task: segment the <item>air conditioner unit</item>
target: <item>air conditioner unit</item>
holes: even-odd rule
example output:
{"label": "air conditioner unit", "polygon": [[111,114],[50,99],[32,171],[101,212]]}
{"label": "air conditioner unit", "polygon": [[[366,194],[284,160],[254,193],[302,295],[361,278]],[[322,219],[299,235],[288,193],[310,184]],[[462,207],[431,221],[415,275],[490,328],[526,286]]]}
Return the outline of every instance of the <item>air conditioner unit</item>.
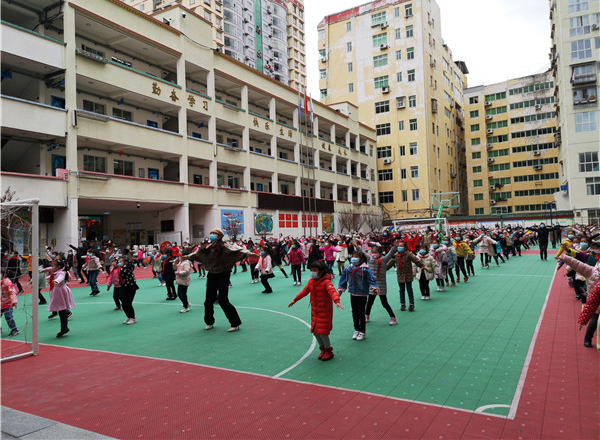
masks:
{"label": "air conditioner unit", "polygon": [[488,158],[488,163],[492,163],[496,160],[494,158]]}
{"label": "air conditioner unit", "polygon": [[537,165],[533,167],[534,169],[534,170],[538,171],[542,170],[542,165]]}
{"label": "air conditioner unit", "polygon": [[598,29],[599,28],[599,24],[598,23],[594,23],[591,25],[591,29],[594,30]]}
{"label": "air conditioner unit", "polygon": [[489,135],[493,134],[493,129],[487,129],[487,132],[485,132]]}
{"label": "air conditioner unit", "polygon": [[491,120],[492,119],[492,115],[486,115],[486,119],[485,117],[486,120]]}
{"label": "air conditioner unit", "polygon": [[533,156],[540,156],[541,154],[541,152],[539,151],[534,151],[533,154]]}
{"label": "air conditioner unit", "polygon": [[485,104],[486,108],[487,107],[492,105],[492,102],[490,101],[486,101]]}
{"label": "air conditioner unit", "polygon": [[384,159],[383,163],[386,165],[392,164],[391,163],[391,159]]}
{"label": "air conditioner unit", "polygon": [[320,62],[325,63],[327,60],[327,58],[325,57],[321,57],[320,60]]}
{"label": "air conditioner unit", "polygon": [[380,46],[380,50],[384,50],[388,49],[388,45],[386,44],[381,44]]}
{"label": "air conditioner unit", "polygon": [[401,109],[405,108],[405,97],[403,96],[401,97],[396,97],[396,103],[397,109]]}
{"label": "air conditioner unit", "polygon": [[541,104],[536,104],[535,107],[536,110],[541,110],[542,106]]}
{"label": "air conditioner unit", "polygon": [[490,191],[492,191],[496,190],[496,186],[493,185],[489,187]]}
{"label": "air conditioner unit", "polygon": [[458,177],[457,176],[457,174],[453,172],[452,174],[451,172],[451,177],[454,178]]}
{"label": "air conditioner unit", "polygon": [[494,144],[487,144],[487,147],[485,147],[489,150],[490,150],[492,149]]}
{"label": "air conditioner unit", "polygon": [[492,199],[491,201],[490,199],[490,205],[492,205],[492,206],[497,204],[497,201]]}
{"label": "air conditioner unit", "polygon": [[389,26],[387,22],[384,22],[380,24],[380,28],[383,29],[389,28],[387,27]]}
{"label": "air conditioner unit", "polygon": [[430,65],[431,68],[435,67],[435,63],[431,62]]}
{"label": "air conditioner unit", "polygon": [[384,87],[382,87],[382,93],[386,94],[390,92],[388,91],[390,91],[388,86]]}

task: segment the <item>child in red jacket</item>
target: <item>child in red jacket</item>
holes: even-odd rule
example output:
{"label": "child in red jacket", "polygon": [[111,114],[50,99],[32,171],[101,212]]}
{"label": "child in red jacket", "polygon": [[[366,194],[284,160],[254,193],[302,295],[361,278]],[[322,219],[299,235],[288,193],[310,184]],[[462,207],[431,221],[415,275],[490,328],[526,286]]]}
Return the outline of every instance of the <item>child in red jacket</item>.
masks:
{"label": "child in red jacket", "polygon": [[311,332],[319,343],[321,352],[317,359],[325,361],[329,360],[334,357],[329,337],[332,326],[333,309],[332,302],[339,308],[343,309],[340,303],[339,295],[331,281],[331,277],[328,272],[328,267],[324,261],[319,260],[312,263],[310,267],[311,273],[311,278],[307,284],[289,305],[290,308],[299,300],[310,294],[311,312]]}
{"label": "child in red jacket", "polygon": [[17,290],[12,282],[3,269],[2,275],[1,286],[2,291],[1,294],[1,313],[5,318],[10,330],[9,336],[15,336],[20,333],[14,320],[13,315],[13,310],[17,305]]}

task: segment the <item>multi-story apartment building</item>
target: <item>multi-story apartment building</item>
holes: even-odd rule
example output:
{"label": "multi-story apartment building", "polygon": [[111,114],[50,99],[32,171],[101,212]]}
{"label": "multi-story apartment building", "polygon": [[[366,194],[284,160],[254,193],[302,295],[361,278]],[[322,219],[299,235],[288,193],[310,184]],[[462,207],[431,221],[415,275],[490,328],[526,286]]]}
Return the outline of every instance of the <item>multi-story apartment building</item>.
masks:
{"label": "multi-story apartment building", "polygon": [[539,75],[534,75],[485,86],[470,87],[464,91],[465,101],[468,185],[469,185],[469,215],[542,212],[550,209],[549,203],[554,202],[554,195],[558,190],[558,150],[554,140],[556,126],[553,75],[548,72]]}
{"label": "multi-story apartment building", "polygon": [[[49,0],[38,2],[39,12],[13,2],[2,2],[2,191],[10,187],[17,199],[40,198],[47,227],[42,228],[42,240],[49,243],[53,238],[60,248],[79,239],[112,239],[119,243],[155,243],[162,233],[173,231],[177,241],[197,240],[213,227],[229,229],[231,235],[253,236],[268,233],[300,236],[340,230],[335,213],[350,211],[359,214],[378,212],[376,185],[375,130],[359,123],[357,109],[348,104],[334,108],[315,102],[313,126],[328,134],[324,140],[306,142],[299,118],[297,91],[211,48],[210,23],[194,15],[181,16],[184,9],[178,6],[163,11],[154,18],[115,0],[70,0],[60,5]],[[38,13],[51,6],[46,23],[40,24]]]}
{"label": "multi-story apartment building", "polygon": [[325,17],[318,27],[318,36],[321,101],[325,103],[352,102],[360,108],[361,122],[376,127],[377,137],[378,178],[380,203],[390,218],[419,216],[428,217],[433,214],[431,207],[432,195],[436,193],[457,192],[462,193],[462,210],[448,210],[446,214],[465,213],[466,193],[466,170],[464,136],[463,91],[468,71],[464,62],[454,62],[451,51],[442,39],[439,6],[432,0],[398,0],[372,2]]}
{"label": "multi-story apartment building", "polygon": [[178,4],[213,24],[212,34],[215,46],[231,57],[293,88],[302,90],[306,82],[306,70],[304,28],[304,9],[303,0],[120,0],[143,12],[152,15]]}
{"label": "multi-story apartment building", "polygon": [[552,46],[550,54],[551,67],[556,85],[555,89],[557,120],[556,142],[559,147],[559,174],[561,193],[557,194],[556,200],[558,208],[574,210],[574,220],[579,223],[600,223],[600,179],[599,156],[600,145],[598,99],[600,88],[598,78],[600,71],[600,3],[596,0],[550,0],[550,13]]}

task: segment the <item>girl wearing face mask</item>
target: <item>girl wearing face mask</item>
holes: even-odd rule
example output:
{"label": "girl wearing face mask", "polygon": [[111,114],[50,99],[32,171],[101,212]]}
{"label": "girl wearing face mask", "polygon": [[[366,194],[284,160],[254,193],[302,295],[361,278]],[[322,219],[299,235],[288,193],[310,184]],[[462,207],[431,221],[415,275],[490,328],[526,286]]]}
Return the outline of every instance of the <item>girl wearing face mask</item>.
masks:
{"label": "girl wearing face mask", "polygon": [[433,241],[431,245],[431,249],[430,253],[433,258],[435,262],[434,269],[434,276],[436,281],[437,287],[437,291],[440,292],[445,291],[445,280],[447,276],[447,257],[446,253],[447,249],[446,246],[440,245],[437,241]]}
{"label": "girl wearing face mask", "polygon": [[[457,261],[457,256],[456,251],[453,245],[452,245],[449,237],[444,237],[442,243],[445,248],[447,268],[446,266],[446,275],[445,279],[446,287],[455,287],[456,285],[453,272],[455,264]],[[449,281],[451,282],[449,285]]]}
{"label": "girl wearing face mask", "polygon": [[57,335],[57,338],[60,338],[70,331],[68,327],[68,318],[73,315],[70,311],[75,305],[71,291],[67,284],[69,277],[68,273],[65,269],[65,264],[64,260],[58,259],[52,260],[52,267],[48,268],[42,269],[43,272],[51,272],[49,281],[51,286],[50,301],[47,309],[53,313],[48,317],[50,318],[58,314],[60,318],[60,331]]}
{"label": "girl wearing face mask", "polygon": [[[390,317],[389,325],[392,326],[397,324],[397,320],[393,311],[387,300],[387,285],[386,276],[388,263],[397,254],[397,247],[393,245],[391,250],[382,258],[382,247],[376,244],[372,249],[369,261],[368,262],[368,266],[371,271],[376,277],[377,284],[379,289],[379,297],[382,305],[388,313]],[[371,310],[376,298],[376,295],[369,295],[366,308],[365,322],[369,323]]]}
{"label": "girl wearing face mask", "polygon": [[291,270],[294,282],[293,286],[301,286],[301,272],[302,264],[305,264],[306,260],[305,259],[301,248],[298,242],[294,240],[291,245],[288,254],[289,261],[291,265]]}
{"label": "girl wearing face mask", "polygon": [[269,294],[273,292],[268,280],[274,277],[273,271],[272,260],[270,253],[270,250],[268,246],[265,246],[261,249],[259,261],[258,259],[257,267],[261,274],[260,277],[261,282],[266,289],[261,293]]}
{"label": "girl wearing face mask", "polygon": [[110,291],[111,286],[114,286],[113,293],[113,298],[115,305],[114,311],[121,310],[121,304],[120,300],[121,292],[121,286],[120,281],[118,276],[118,272],[119,263],[113,259],[106,281],[107,288],[107,292]]}
{"label": "girl wearing face mask", "polygon": [[412,282],[414,278],[413,268],[412,264],[414,263],[418,268],[423,268],[424,264],[411,252],[409,250],[405,241],[400,241],[397,246],[397,257],[394,261],[396,265],[396,273],[400,291],[401,311],[407,311],[406,304],[405,292],[408,292],[409,306],[408,310],[411,312],[415,310],[414,303],[414,295],[412,286]]}
{"label": "girl wearing face mask", "polygon": [[430,290],[429,283],[434,277],[435,259],[429,254],[427,245],[421,245],[418,250],[417,257],[424,267],[418,267],[413,264],[413,273],[419,282],[419,286],[422,297],[421,300],[430,300]]}
{"label": "girl wearing face mask", "polygon": [[127,257],[120,257],[117,266],[117,275],[121,286],[119,298],[121,302],[122,308],[127,318],[122,324],[131,325],[136,323],[136,318],[134,309],[132,304],[138,287],[135,279],[134,270],[135,267],[134,260]]}
{"label": "girl wearing face mask", "polygon": [[321,352],[318,359],[325,361],[329,360],[334,357],[330,341],[329,335],[332,329],[333,308],[331,303],[335,303],[337,307],[343,309],[340,303],[339,295],[331,281],[327,265],[322,261],[316,261],[310,267],[310,271],[311,278],[306,285],[290,303],[287,307],[292,307],[295,303],[306,296],[310,293],[311,315],[311,332],[319,344]]}
{"label": "girl wearing face mask", "polygon": [[88,251],[86,264],[83,266],[83,270],[87,272],[88,276],[88,280],[91,288],[90,296],[97,296],[100,292],[97,281],[98,275],[102,269],[102,265],[97,255],[93,250],[89,249]]}
{"label": "girl wearing face mask", "polygon": [[379,289],[375,275],[371,272],[366,263],[367,259],[366,255],[360,251],[352,253],[351,264],[342,273],[338,287],[338,291],[340,295],[347,289],[350,291],[352,312],[355,330],[353,334],[352,339],[361,341],[365,339],[366,329],[366,306],[369,293],[379,294]]}

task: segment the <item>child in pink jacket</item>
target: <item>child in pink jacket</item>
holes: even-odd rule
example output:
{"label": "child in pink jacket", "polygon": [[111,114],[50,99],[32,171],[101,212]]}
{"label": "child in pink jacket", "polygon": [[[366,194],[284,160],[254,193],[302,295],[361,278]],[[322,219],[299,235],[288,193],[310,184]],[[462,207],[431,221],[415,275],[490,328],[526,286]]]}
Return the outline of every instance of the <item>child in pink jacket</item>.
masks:
{"label": "child in pink jacket", "polygon": [[122,309],[120,301],[120,292],[121,286],[119,276],[119,272],[117,269],[117,261],[113,260],[110,271],[108,274],[106,285],[107,285],[107,291],[109,291],[112,285],[114,286],[113,295],[113,299],[115,303],[115,307],[113,310],[117,311]]}
{"label": "child in pink jacket", "polygon": [[177,294],[183,305],[183,307],[180,311],[180,313],[187,313],[191,305],[188,300],[187,294],[188,288],[191,282],[192,263],[187,257],[191,252],[190,250],[186,249],[178,256],[173,265],[175,270],[177,289]]}
{"label": "child in pink jacket", "polygon": [[14,320],[13,315],[13,310],[17,305],[17,289],[4,271],[3,270],[1,285],[2,290],[1,303],[1,313],[5,318],[10,330],[9,336],[15,336],[20,333]]}

